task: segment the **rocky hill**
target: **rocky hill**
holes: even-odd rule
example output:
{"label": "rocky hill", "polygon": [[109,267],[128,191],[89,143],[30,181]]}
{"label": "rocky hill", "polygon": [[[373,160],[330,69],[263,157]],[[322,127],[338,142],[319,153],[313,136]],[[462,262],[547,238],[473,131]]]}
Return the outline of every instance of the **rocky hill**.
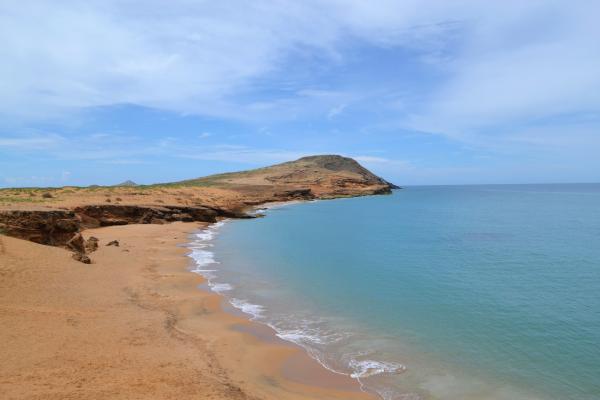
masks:
{"label": "rocky hill", "polygon": [[329,198],[389,193],[396,186],[373,174],[353,159],[336,155],[320,155],[304,157],[297,160],[248,171],[222,174],[216,175],[174,183],[173,185],[192,185],[218,187],[248,192],[252,189],[268,191],[275,189],[288,188],[292,190],[305,191],[309,190],[314,197],[321,198]]}
{"label": "rocky hill", "polygon": [[390,193],[396,186],[373,174],[353,159],[335,155],[322,155],[301,158],[293,161],[248,171],[221,174],[178,182],[152,185],[9,189],[0,190],[0,233],[44,244],[67,247],[73,250],[81,260],[87,245],[80,241],[80,232],[84,229],[94,227],[137,223],[144,224],[150,223],[161,224],[173,221],[196,221],[213,222],[223,217],[238,218],[251,217],[244,211],[250,206],[279,201],[325,199]]}

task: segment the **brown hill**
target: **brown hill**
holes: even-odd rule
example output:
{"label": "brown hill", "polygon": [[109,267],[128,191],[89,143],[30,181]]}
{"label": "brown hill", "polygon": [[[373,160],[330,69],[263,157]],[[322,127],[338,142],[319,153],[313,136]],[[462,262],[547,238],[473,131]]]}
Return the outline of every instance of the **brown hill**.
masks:
{"label": "brown hill", "polygon": [[10,189],[0,190],[0,233],[33,241],[38,243],[68,247],[80,253],[85,252],[84,245],[77,236],[85,228],[136,223],[164,223],[174,221],[196,221],[213,222],[222,217],[250,217],[243,212],[247,207],[271,202],[296,200],[326,199],[390,193],[396,187],[366,169],[353,159],[335,155],[321,155],[301,158],[293,161],[248,171],[228,173],[171,183],[131,186],[111,186]]}
{"label": "brown hill", "polygon": [[221,174],[178,182],[172,185],[193,185],[218,187],[232,189],[240,189],[246,191],[251,187],[266,190],[287,187],[297,189],[309,189],[317,198],[326,198],[387,193],[397,187],[370,172],[353,159],[336,155],[319,155],[305,157],[292,161],[248,171]]}

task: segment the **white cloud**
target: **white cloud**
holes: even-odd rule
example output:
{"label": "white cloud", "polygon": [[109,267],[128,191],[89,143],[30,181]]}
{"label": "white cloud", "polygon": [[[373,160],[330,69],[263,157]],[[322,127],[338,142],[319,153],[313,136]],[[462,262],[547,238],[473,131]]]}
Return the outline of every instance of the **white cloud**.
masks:
{"label": "white cloud", "polygon": [[64,142],[65,140],[62,136],[55,134],[48,135],[17,136],[0,136],[0,148],[17,149],[15,150],[25,149],[23,150],[41,149],[56,146]]}
{"label": "white cloud", "polygon": [[73,108],[124,103],[130,103],[184,112],[227,113],[226,97],[253,78],[272,71],[284,55],[296,46],[327,46],[338,36],[329,30],[340,29],[336,24],[329,28],[328,19],[316,7],[263,2],[219,4],[215,2],[192,3],[187,1],[172,1],[167,8],[163,2],[149,1],[139,4],[113,1],[61,2],[28,1],[0,6],[0,58],[6,61],[0,65],[1,84],[0,110],[7,114],[30,115],[60,112]]}
{"label": "white cloud", "polygon": [[[272,113],[272,106],[295,107],[295,103],[281,102],[270,103],[238,100],[235,95],[254,91],[254,80],[279,72],[285,74],[286,57],[309,53],[340,63],[344,40],[358,38],[380,46],[401,45],[424,48],[433,54],[439,50],[441,40],[448,8],[444,2],[435,1],[426,8],[416,1],[383,1],[375,2],[349,1],[209,2],[170,1],[167,8],[162,1],[129,2],[113,1],[72,1],[50,2],[33,0],[17,3],[7,3],[0,6],[0,58],[6,61],[0,64],[0,112],[27,117],[38,115],[46,116],[82,107],[129,103],[187,113],[243,116],[250,112]],[[327,109],[332,107],[324,96],[319,98]],[[323,89],[316,88],[306,92],[326,93]]]}
{"label": "white cloud", "polygon": [[328,115],[328,118],[331,119],[342,113],[346,108],[347,106],[347,104],[340,104],[330,109],[327,115]]}
{"label": "white cloud", "polygon": [[235,149],[221,149],[216,147],[205,149],[202,151],[191,151],[179,153],[178,157],[198,160],[213,161],[261,165],[265,166],[270,164],[283,162],[293,160],[311,154],[307,152],[290,151],[282,149],[266,149],[242,147]]}
{"label": "white cloud", "polygon": [[[5,146],[15,155],[36,155],[56,160],[77,161],[96,161],[108,164],[141,164],[147,162],[149,157],[159,156],[164,157],[238,163],[264,164],[287,161],[311,154],[311,152],[291,151],[283,149],[257,148],[233,144],[204,144],[201,137],[196,141],[167,137],[151,140],[136,137],[122,138],[112,135],[99,134],[82,135],[74,137],[64,137],[49,133],[32,136],[28,136],[5,138],[0,137],[0,149]],[[61,180],[68,180],[72,172],[67,171],[61,171]]]}
{"label": "white cloud", "polygon": [[[494,142],[480,132],[492,127],[501,136],[501,127],[564,114],[600,111],[600,87],[599,4],[587,1],[549,2],[544,0],[487,2],[473,0],[379,1],[344,0],[314,1],[192,2],[183,0],[171,1],[167,7],[162,1],[67,1],[4,2],[0,10],[0,115],[29,119],[54,115],[67,115],[80,108],[127,103],[179,112],[261,120],[298,119],[307,115],[337,117],[355,101],[363,101],[370,87],[320,87],[310,82],[296,82],[285,74],[290,58],[317,59],[316,64],[344,65],[349,41],[390,49],[401,46],[435,71],[434,81],[411,91],[403,87],[389,87],[391,93],[403,93],[400,110],[396,105],[394,119],[398,125],[421,131],[438,133],[471,143]],[[61,139],[57,137],[0,138],[0,146],[18,148],[52,145]],[[255,95],[276,76],[276,86],[296,88],[306,83],[306,89],[285,91],[280,97]]]}
{"label": "white cloud", "polygon": [[442,134],[470,142],[487,141],[479,132],[492,127],[498,136],[520,124],[536,123],[546,118],[579,113],[600,112],[600,50],[597,44],[600,31],[596,16],[600,13],[600,4],[591,2],[545,2],[531,1],[518,5],[509,1],[505,7],[491,7],[487,14],[481,8],[467,26],[463,46],[454,54],[452,62],[445,65],[447,78],[432,94],[424,107],[413,114],[406,125],[414,129]]}
{"label": "white cloud", "polygon": [[14,186],[42,186],[51,185],[58,181],[62,182],[62,179],[57,179],[56,176],[36,175],[32,175],[30,176],[8,176],[2,178],[7,185]]}
{"label": "white cloud", "polygon": [[[256,147],[229,143],[205,144],[201,136],[195,141],[173,137],[165,137],[152,140],[134,137],[124,138],[110,134],[92,134],[73,137],[64,137],[49,133],[34,136],[6,139],[0,138],[0,149],[3,144],[18,145],[10,148],[14,155],[35,155],[56,160],[69,161],[87,161],[100,162],[105,164],[126,165],[142,164],[151,161],[149,157],[213,161],[241,164],[266,165],[288,161],[311,155],[335,153],[326,149],[308,148],[304,150],[293,150],[282,148]],[[365,155],[345,154],[370,167],[382,167],[398,171],[413,168],[409,162],[376,156]],[[71,172],[63,169],[60,175],[60,181],[67,181],[71,179]]]}

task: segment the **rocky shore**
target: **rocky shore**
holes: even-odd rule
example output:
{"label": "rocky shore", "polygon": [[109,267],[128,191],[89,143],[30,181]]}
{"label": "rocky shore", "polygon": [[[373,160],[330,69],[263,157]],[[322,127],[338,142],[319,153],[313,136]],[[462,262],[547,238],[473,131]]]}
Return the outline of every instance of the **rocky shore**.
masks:
{"label": "rocky shore", "polygon": [[86,229],[108,226],[134,224],[161,224],[178,221],[185,222],[214,222],[222,218],[254,218],[245,212],[248,207],[273,202],[296,200],[326,199],[390,193],[396,186],[376,176],[352,159],[334,155],[304,157],[298,160],[255,170],[217,175],[185,181],[145,186],[125,185],[113,187],[103,187],[40,189],[7,189],[0,191],[0,232],[6,235],[31,241],[36,243],[67,248],[74,252],[74,258],[83,262],[89,262],[89,246],[81,240],[81,232]]}

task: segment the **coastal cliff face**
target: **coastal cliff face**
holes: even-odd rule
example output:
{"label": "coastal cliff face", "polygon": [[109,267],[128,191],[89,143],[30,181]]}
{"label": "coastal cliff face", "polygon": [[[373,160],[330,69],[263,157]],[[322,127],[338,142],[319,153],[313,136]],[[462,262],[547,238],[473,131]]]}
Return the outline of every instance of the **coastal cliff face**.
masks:
{"label": "coastal cliff face", "polygon": [[77,253],[86,253],[85,246],[76,243],[83,229],[114,225],[139,224],[161,224],[176,221],[191,222],[195,221],[214,222],[221,218],[252,218],[243,210],[250,206],[279,201],[325,199],[390,193],[396,186],[373,174],[353,159],[335,155],[304,157],[298,160],[248,171],[222,174],[178,182],[144,186],[124,185],[120,186],[79,188],[73,187],[46,189],[5,189],[0,191],[0,233],[42,244],[71,248]]}

